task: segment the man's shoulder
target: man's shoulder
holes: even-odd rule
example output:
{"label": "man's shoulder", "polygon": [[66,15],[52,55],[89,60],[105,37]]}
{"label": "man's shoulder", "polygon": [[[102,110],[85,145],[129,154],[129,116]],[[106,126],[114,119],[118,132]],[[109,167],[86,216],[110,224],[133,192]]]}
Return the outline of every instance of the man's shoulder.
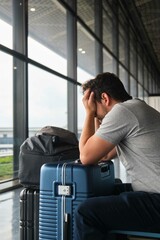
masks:
{"label": "man's shoulder", "polygon": [[137,98],[136,98],[122,102],[116,104],[115,109],[120,110],[124,109],[125,110],[130,110],[136,108],[142,108],[142,107],[147,105],[144,101]]}

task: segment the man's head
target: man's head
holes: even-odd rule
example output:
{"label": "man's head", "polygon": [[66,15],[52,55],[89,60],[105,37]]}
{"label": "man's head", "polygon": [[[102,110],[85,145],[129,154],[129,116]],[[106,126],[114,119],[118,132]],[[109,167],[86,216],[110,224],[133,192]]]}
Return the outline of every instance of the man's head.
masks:
{"label": "man's head", "polygon": [[88,81],[82,85],[83,93],[88,89],[90,89],[91,92],[94,92],[95,98],[95,99],[97,102],[101,102],[102,97],[102,93],[105,93],[110,97],[117,101],[122,102],[126,101],[133,98],[126,92],[126,91],[123,84],[120,80],[116,75],[112,73],[106,72],[107,73],[103,73],[96,76],[97,77]]}

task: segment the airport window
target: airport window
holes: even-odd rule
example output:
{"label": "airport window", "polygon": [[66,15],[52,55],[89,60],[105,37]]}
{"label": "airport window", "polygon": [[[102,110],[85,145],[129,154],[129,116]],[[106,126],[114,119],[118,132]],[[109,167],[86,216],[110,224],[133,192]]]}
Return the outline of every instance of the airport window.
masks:
{"label": "airport window", "polygon": [[148,89],[148,71],[146,65],[144,65],[144,88],[147,89]]}
{"label": "airport window", "polygon": [[29,72],[29,128],[37,128],[37,127],[41,128],[47,125],[52,125],[64,128],[67,128],[67,81],[40,69],[29,64],[28,74]]}
{"label": "airport window", "polygon": [[5,1],[0,1],[0,37],[0,44],[1,44],[7,47],[12,49],[13,47],[13,39],[12,22],[13,22],[12,15],[12,0],[7,0]]}
{"label": "airport window", "polygon": [[138,96],[137,92],[138,94],[138,85],[136,80],[134,80],[136,79],[131,76],[130,79],[130,95],[134,98]]}
{"label": "airport window", "polygon": [[[0,139],[0,181],[3,181],[9,178],[13,178],[13,75],[12,77],[13,71],[13,58],[7,54],[0,52],[0,70],[1,74],[0,83],[0,110],[1,114],[0,121],[0,131],[3,132],[3,138]],[[7,137],[8,133],[10,134],[11,138],[8,142]]]}
{"label": "airport window", "polygon": [[150,70],[149,72],[148,80],[149,88],[148,89],[151,94],[152,92],[152,78]]}
{"label": "airport window", "polygon": [[129,92],[129,83],[127,71],[120,65],[119,66],[119,77],[123,83],[124,86],[127,92]]}
{"label": "airport window", "polygon": [[103,50],[103,71],[106,72],[113,72],[113,58],[104,48]]}
{"label": "airport window", "polygon": [[[78,22],[77,28],[77,32],[78,40],[77,38],[78,44],[77,55],[78,67],[82,69],[89,74],[94,76],[96,74],[95,59],[95,40],[92,35],[88,33],[84,27],[80,24]],[[87,79],[81,79],[82,82],[86,80]]]}
{"label": "airport window", "polygon": [[83,106],[82,105],[82,97],[83,97],[82,93],[82,89],[79,85],[77,88],[78,98],[77,104],[78,110],[78,139],[80,136],[80,134],[83,127],[84,120],[85,114],[85,110]]}
{"label": "airport window", "polygon": [[33,0],[29,0],[28,12],[29,18],[29,22],[28,29],[29,27],[28,50],[28,56],[32,59],[41,63],[48,67],[53,69],[58,72],[67,75],[67,64],[66,59],[67,51],[66,28],[67,28],[66,23],[66,11],[64,7],[57,1],[53,1],[49,0],[42,4],[38,4]]}
{"label": "airport window", "polygon": [[138,59],[138,82],[142,84],[143,84],[143,67],[142,56],[142,52],[140,47],[139,45]]}
{"label": "airport window", "polygon": [[94,32],[95,27],[94,10],[94,0],[77,0],[77,15],[80,16],[80,17],[90,29]]}
{"label": "airport window", "polygon": [[[127,30],[128,26],[125,21],[120,14],[121,18],[121,21],[123,22],[119,23],[119,59],[123,65],[128,67],[128,56],[127,58],[128,50],[128,35]],[[122,14],[124,14],[121,11],[119,12]]]}
{"label": "airport window", "polygon": [[138,98],[142,100],[144,99],[144,95],[143,88],[139,83],[138,86]]}
{"label": "airport window", "polygon": [[113,44],[112,37],[113,37],[112,33],[113,25],[113,21],[114,21],[112,16],[112,12],[110,8],[107,4],[103,4],[103,43],[106,45],[108,49],[112,51],[113,49]]}
{"label": "airport window", "polygon": [[148,105],[149,103],[149,99],[148,92],[144,90],[144,100]]}
{"label": "airport window", "polygon": [[129,50],[130,62],[130,72],[134,75],[132,76],[136,77],[136,71],[137,67],[136,60],[137,56],[136,41],[134,34],[132,30],[130,30],[130,46]]}
{"label": "airport window", "polygon": [[[8,54],[4,52],[0,51],[0,71],[1,75],[0,80],[0,110],[1,114],[0,121],[0,137],[1,135],[0,142],[0,182],[2,182],[9,178],[10,180],[13,176],[13,70],[14,72],[13,65],[13,57]],[[12,12],[12,0],[8,0],[6,1],[0,1],[0,44],[8,48],[13,49],[13,43]]]}

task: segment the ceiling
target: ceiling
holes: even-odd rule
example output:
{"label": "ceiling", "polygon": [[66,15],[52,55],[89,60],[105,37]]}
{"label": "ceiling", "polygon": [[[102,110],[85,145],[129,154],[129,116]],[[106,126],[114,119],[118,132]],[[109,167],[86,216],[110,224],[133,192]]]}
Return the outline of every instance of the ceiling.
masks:
{"label": "ceiling", "polygon": [[[138,16],[141,21],[142,24],[138,23],[139,30],[142,32],[144,30],[142,29],[144,26],[146,33],[147,34],[144,33],[142,41],[143,41],[143,43],[147,45],[152,52],[152,49],[155,55],[154,57],[152,53],[152,55],[157,62],[158,62],[157,66],[159,69],[160,71],[160,0],[134,0],[136,9],[138,10]],[[134,6],[130,4],[130,12],[132,13],[134,9]],[[128,0],[128,2],[131,2],[133,0]],[[137,21],[133,17],[133,21],[135,20],[135,22]]]}
{"label": "ceiling", "polygon": [[[53,50],[57,52],[61,55],[65,57],[67,53],[67,47],[65,43],[66,41],[66,12],[62,6],[57,1],[53,0],[45,0],[29,0],[29,7],[33,5],[38,10],[35,12],[29,12],[29,30],[32,36],[36,39],[41,35],[41,42],[47,45]],[[138,30],[141,36],[141,41],[145,45],[149,55],[151,56],[157,67],[160,71],[160,45],[159,41],[160,37],[160,0],[119,0],[122,4],[125,2],[131,17],[134,24]],[[78,47],[84,45],[89,51],[88,58],[86,53],[85,60],[82,54],[78,53],[79,63],[84,66],[88,66],[88,62],[95,58],[93,49],[91,36],[82,28],[78,24]],[[93,10],[93,0],[77,0],[79,8],[78,12],[85,22],[89,27],[94,29],[93,21],[92,20],[94,15]],[[9,22],[11,22],[12,15],[12,11],[11,0],[0,0],[0,14],[3,18]],[[108,39],[112,32],[107,32]],[[90,67],[94,69],[94,66],[91,62]],[[91,72],[94,71],[90,68]],[[108,43],[110,41],[107,39]]]}

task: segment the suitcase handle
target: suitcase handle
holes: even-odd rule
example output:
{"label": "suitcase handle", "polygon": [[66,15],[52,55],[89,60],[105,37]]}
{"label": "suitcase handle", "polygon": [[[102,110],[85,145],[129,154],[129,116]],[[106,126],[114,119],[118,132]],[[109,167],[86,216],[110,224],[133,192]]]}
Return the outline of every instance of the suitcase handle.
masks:
{"label": "suitcase handle", "polygon": [[69,231],[68,233],[69,227],[69,214],[67,213],[65,213],[64,220],[64,231],[63,240],[67,240],[69,239],[68,236]]}
{"label": "suitcase handle", "polygon": [[99,164],[102,178],[103,177],[105,177],[110,175],[110,165],[108,161],[108,163],[106,162],[103,162],[99,163]]}

